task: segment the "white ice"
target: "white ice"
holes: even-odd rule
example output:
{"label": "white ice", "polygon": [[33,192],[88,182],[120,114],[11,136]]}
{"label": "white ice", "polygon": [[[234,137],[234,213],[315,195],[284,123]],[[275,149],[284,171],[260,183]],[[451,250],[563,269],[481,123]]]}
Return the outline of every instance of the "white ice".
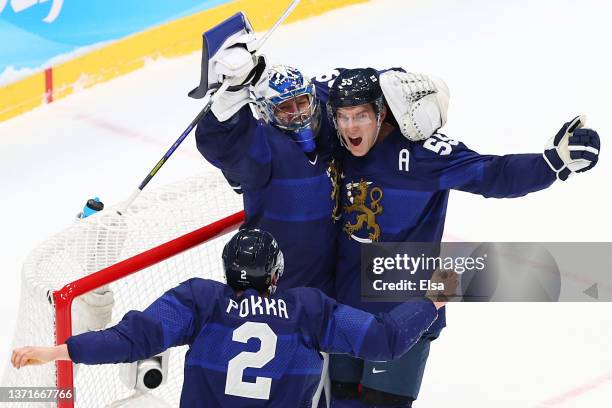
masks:
{"label": "white ice", "polygon": [[[339,66],[402,66],[412,71],[436,74],[446,80],[452,93],[446,134],[483,153],[540,152],[545,141],[566,121],[578,114],[588,114],[589,125],[599,130],[604,148],[599,165],[592,171],[523,198],[508,200],[487,199],[463,193],[452,192],[446,226],[446,238],[479,241],[612,241],[610,178],[612,167],[607,151],[612,129],[611,3],[603,0],[564,1],[418,0],[411,1],[379,0],[334,11],[320,17],[281,27],[265,47],[270,61],[290,63],[314,74]],[[109,203],[125,199],[202,107],[185,95],[199,80],[199,52],[183,58],[153,61],[142,69],[0,124],[0,183],[2,191],[0,202],[0,268],[3,278],[1,308],[0,360],[6,361],[17,312],[20,266],[33,246],[70,224],[86,199],[96,194]],[[612,308],[606,303],[550,303],[546,304],[453,304],[448,307],[448,327],[432,347],[418,407],[604,407],[612,404]],[[191,136],[154,179],[152,185],[164,184],[209,167],[197,152]]]}

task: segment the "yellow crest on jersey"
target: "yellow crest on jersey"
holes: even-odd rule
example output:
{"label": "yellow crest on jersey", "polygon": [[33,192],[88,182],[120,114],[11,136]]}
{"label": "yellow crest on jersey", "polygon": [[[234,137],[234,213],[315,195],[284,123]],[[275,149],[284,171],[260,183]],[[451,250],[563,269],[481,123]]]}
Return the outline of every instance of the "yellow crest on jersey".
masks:
{"label": "yellow crest on jersey", "polygon": [[[376,221],[376,216],[383,212],[383,208],[380,202],[383,197],[383,193],[380,187],[375,187],[370,190],[370,186],[371,182],[367,182],[362,179],[357,183],[347,183],[346,187],[347,191],[347,196],[351,204],[346,204],[343,209],[346,215],[354,212],[358,213],[355,223],[345,222],[343,229],[351,238],[361,242],[374,242],[378,241],[381,231],[380,227]],[[368,235],[367,239],[356,236],[355,233],[365,228]],[[369,197],[370,203],[368,207],[367,201]]]}

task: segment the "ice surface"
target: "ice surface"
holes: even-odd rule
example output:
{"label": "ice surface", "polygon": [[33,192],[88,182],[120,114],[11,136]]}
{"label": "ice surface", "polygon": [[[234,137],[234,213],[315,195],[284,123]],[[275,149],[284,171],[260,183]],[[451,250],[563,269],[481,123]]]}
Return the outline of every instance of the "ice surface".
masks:
{"label": "ice surface", "polygon": [[[540,151],[546,139],[574,115],[585,113],[602,138],[603,152],[596,170],[521,199],[496,200],[455,192],[451,195],[446,226],[446,239],[487,241],[612,241],[612,228],[610,180],[612,165],[606,152],[611,128],[612,101],[610,3],[601,0],[565,1],[410,1],[380,0],[335,11],[317,18],[281,27],[264,48],[271,62],[291,63],[315,75],[337,66],[402,66],[410,70],[435,74],[447,80],[452,95],[445,134],[462,141],[479,152],[497,154]],[[98,195],[108,203],[125,199],[202,107],[185,95],[199,81],[199,52],[182,58],[156,61],[136,72],[83,91],[0,124],[1,247],[0,268],[3,274],[2,324],[0,358],[6,360],[17,310],[20,266],[31,248],[69,224],[89,196]],[[612,401],[612,314],[607,303],[565,304],[454,304],[448,307],[448,327],[432,347],[419,403],[419,407],[604,407]],[[167,183],[210,167],[198,154],[192,135],[153,180],[152,185]]]}

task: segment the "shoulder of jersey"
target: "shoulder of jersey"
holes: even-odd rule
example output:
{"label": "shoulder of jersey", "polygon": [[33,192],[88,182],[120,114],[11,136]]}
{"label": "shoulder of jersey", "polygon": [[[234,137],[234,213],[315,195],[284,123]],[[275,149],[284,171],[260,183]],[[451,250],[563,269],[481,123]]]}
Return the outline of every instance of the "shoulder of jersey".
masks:
{"label": "shoulder of jersey", "polygon": [[231,288],[224,283],[210,279],[196,277],[189,280],[193,289],[218,293],[222,293],[227,290],[232,291]]}
{"label": "shoulder of jersey", "polygon": [[299,287],[287,289],[281,292],[280,296],[286,299],[291,298],[303,305],[310,306],[315,306],[320,305],[325,295],[319,290],[315,288],[305,287]]}
{"label": "shoulder of jersey", "polygon": [[323,103],[327,103],[329,96],[329,91],[335,79],[340,73],[347,68],[336,68],[326,72],[322,73],[310,79],[315,86],[317,98]]}
{"label": "shoulder of jersey", "polygon": [[465,145],[459,141],[452,139],[441,133],[434,133],[430,138],[415,142],[410,142],[413,146],[412,153],[425,158],[438,157],[442,158],[447,157],[454,157],[453,154],[466,149]]}

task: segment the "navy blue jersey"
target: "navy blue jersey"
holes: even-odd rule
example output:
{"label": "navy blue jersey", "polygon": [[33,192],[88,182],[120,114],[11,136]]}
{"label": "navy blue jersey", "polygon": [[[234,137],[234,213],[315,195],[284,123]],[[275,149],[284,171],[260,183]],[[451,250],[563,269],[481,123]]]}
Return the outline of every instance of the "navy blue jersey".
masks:
{"label": "navy blue jersey", "polygon": [[[454,189],[496,198],[517,197],[549,187],[557,177],[546,163],[541,154],[481,155],[467,148],[464,144],[440,134],[435,134],[425,141],[411,142],[397,129],[380,141],[364,157],[355,157],[346,150],[342,151],[342,216],[343,232],[339,235],[338,260],[336,272],[336,294],[338,301],[364,310],[375,312],[389,310],[395,303],[360,302],[360,244],[370,242],[440,242],[443,233],[449,190]],[[329,87],[338,71],[329,75],[316,78],[317,95],[326,103]],[[444,312],[441,308],[440,317],[434,326],[443,326],[445,322]]]}
{"label": "navy blue jersey", "polygon": [[[197,148],[210,163],[222,170],[226,178],[241,187],[246,215],[245,226],[258,228],[268,231],[275,237],[285,257],[285,274],[280,282],[280,289],[305,286],[316,287],[328,294],[333,294],[336,245],[340,224],[334,220],[339,194],[338,177],[339,173],[331,154],[336,138],[331,129],[323,129],[321,134],[328,137],[318,137],[316,154],[309,158],[292,139],[282,131],[254,118],[246,105],[232,119],[221,123],[210,113],[199,122],[196,132]],[[325,120],[323,126],[329,126]]]}
{"label": "navy blue jersey", "polygon": [[413,346],[437,318],[436,309],[431,301],[403,303],[389,313],[377,316],[340,304],[314,288],[296,288],[268,297],[261,297],[252,288],[237,297],[232,289],[221,283],[209,280],[194,278],[167,292],[142,312],[129,311],[116,326],[102,331],[90,332],[70,337],[67,341],[69,354],[74,363],[95,364],[132,362],[153,356],[172,346],[189,345],[185,363],[181,407],[310,407],[322,370],[322,358],[318,351],[345,353],[371,360],[391,360],[403,354]]}

